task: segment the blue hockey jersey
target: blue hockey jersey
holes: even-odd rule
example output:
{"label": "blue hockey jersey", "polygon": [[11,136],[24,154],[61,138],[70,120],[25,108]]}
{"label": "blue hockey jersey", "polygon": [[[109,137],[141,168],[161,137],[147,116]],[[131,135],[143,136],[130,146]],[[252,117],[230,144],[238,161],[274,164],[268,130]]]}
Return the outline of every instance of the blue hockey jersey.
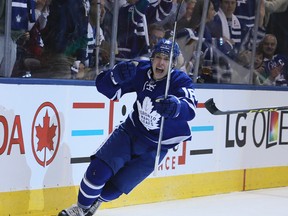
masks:
{"label": "blue hockey jersey", "polygon": [[[116,100],[128,92],[136,92],[137,98],[133,106],[133,110],[129,115],[125,122],[125,128],[140,138],[141,140],[149,145],[157,146],[160,128],[161,116],[154,108],[155,99],[159,96],[164,95],[166,84],[166,78],[157,82],[151,77],[152,70],[150,61],[140,61],[137,67],[137,72],[134,78],[130,81],[121,85],[114,85],[110,77],[111,70],[104,71],[97,76],[96,81],[96,86],[97,90],[112,100]],[[181,110],[179,115],[175,118],[165,120],[162,144],[162,148],[171,148],[183,141],[191,139],[191,130],[187,122],[191,120],[195,117],[195,111],[197,103],[191,78],[184,72],[177,70],[172,70],[171,75],[169,94],[177,97],[181,102]]]}
{"label": "blue hockey jersey", "polygon": [[281,68],[280,74],[277,77],[276,76],[273,84],[276,85],[283,85],[287,86],[288,82],[288,60],[287,56],[279,54],[275,54],[272,59],[264,59],[264,65],[265,69],[264,74],[263,74],[265,78],[268,78],[270,75],[272,70],[276,67],[280,66]]}
{"label": "blue hockey jersey", "polygon": [[35,11],[36,1],[34,0],[13,0],[12,3],[12,11],[11,29],[14,30],[28,30],[28,22],[34,22],[36,21],[35,16]]}
{"label": "blue hockey jersey", "polygon": [[257,1],[255,0],[237,0],[237,6],[234,13],[238,18],[243,26],[246,26],[250,28],[254,26],[256,9],[257,7]]}

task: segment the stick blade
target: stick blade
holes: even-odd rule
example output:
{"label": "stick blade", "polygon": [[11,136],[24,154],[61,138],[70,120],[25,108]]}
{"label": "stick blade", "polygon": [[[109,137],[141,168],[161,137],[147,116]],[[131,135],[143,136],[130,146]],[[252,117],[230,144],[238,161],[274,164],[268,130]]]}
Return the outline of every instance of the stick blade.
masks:
{"label": "stick blade", "polygon": [[208,99],[205,103],[204,102],[205,107],[210,113],[214,115],[218,115],[219,114],[219,110],[216,106],[214,102],[213,98]]}
{"label": "stick blade", "polygon": [[284,110],[288,110],[288,106],[271,107],[269,108],[265,107],[265,108],[248,109],[236,110],[228,110],[222,111],[217,108],[214,102],[213,98],[210,98],[204,103],[205,107],[211,114],[216,115],[223,115],[236,114],[251,113],[255,113],[268,112]]}

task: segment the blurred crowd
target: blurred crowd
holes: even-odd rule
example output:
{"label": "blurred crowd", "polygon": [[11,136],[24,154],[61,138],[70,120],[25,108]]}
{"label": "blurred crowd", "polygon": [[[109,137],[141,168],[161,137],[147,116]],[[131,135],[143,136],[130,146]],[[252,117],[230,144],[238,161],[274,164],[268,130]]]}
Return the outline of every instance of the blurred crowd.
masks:
{"label": "blurred crowd", "polygon": [[[3,51],[0,55],[0,76],[8,77],[82,79],[93,80],[102,69],[112,67],[119,61],[149,59],[154,45],[161,38],[175,38],[182,52],[175,66],[191,76],[197,83],[231,83],[287,86],[288,82],[288,0],[282,0],[119,0],[115,2],[111,0],[12,0],[11,10],[7,10],[4,0],[0,2],[0,46]],[[11,16],[11,29],[7,25],[7,11]],[[11,33],[7,40],[7,32]]]}

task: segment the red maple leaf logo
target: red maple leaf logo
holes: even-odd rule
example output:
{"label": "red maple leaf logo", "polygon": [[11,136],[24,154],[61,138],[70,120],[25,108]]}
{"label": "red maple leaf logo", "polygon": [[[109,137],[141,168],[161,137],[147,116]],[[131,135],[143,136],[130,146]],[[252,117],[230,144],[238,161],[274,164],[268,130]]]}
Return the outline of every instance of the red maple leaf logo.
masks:
{"label": "red maple leaf logo", "polygon": [[43,118],[43,127],[39,124],[40,125],[36,126],[36,135],[39,140],[38,144],[37,151],[41,151],[44,149],[42,148],[47,148],[51,151],[53,150],[54,152],[54,148],[53,143],[54,145],[53,138],[54,138],[56,134],[55,133],[57,126],[54,125],[54,122],[50,127],[50,118],[48,115],[48,111],[46,111],[46,113],[44,117]]}

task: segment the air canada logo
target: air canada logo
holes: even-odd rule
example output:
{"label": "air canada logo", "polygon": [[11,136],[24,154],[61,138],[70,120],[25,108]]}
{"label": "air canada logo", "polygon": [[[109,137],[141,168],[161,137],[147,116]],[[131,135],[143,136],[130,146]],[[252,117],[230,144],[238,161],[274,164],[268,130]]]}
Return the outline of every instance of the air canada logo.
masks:
{"label": "air canada logo", "polygon": [[49,102],[44,102],[38,109],[35,114],[32,125],[32,134],[31,138],[32,148],[33,154],[38,164],[44,167],[49,165],[54,159],[57,153],[60,142],[60,120],[59,115],[57,110],[53,104]]}

